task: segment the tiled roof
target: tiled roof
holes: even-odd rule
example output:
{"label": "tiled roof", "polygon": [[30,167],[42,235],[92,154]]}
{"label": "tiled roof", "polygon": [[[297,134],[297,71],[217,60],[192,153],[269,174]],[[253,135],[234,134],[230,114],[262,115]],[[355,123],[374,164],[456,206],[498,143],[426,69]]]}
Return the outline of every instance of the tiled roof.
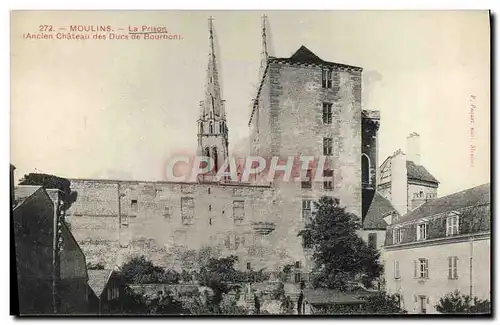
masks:
{"label": "tiled roof", "polygon": [[391,203],[379,193],[375,192],[373,199],[366,215],[363,221],[363,229],[375,229],[386,230],[387,224],[383,218],[392,213],[397,212]]}
{"label": "tiled roof", "polygon": [[439,214],[453,211],[468,207],[482,205],[490,203],[490,182],[479,186],[455,193],[439,198],[428,201],[416,209],[404,215],[400,218],[400,222],[414,220]]}
{"label": "tiled roof", "polygon": [[376,294],[376,292],[367,291],[362,289],[358,289],[349,291],[342,291],[334,289],[327,289],[320,288],[316,289],[303,289],[304,299],[312,305],[340,304],[358,303],[362,303],[364,300],[361,298],[368,296]]}
{"label": "tiled roof", "polygon": [[93,291],[96,295],[98,297],[100,297],[113,271],[114,270],[88,270],[88,284]]}
{"label": "tiled roof", "polygon": [[361,70],[361,68],[359,67],[344,64],[325,61],[320,58],[306,47],[303,44],[291,57],[287,58],[282,58],[270,57],[268,58],[272,61],[284,62],[295,63],[310,64],[325,65],[338,66],[338,67],[357,70]]}
{"label": "tiled roof", "polygon": [[14,207],[18,207],[20,205],[27,199],[40,189],[42,188],[41,186],[23,185],[19,185],[21,186],[16,186],[14,189]]}
{"label": "tiled roof", "polygon": [[424,166],[420,165],[416,165],[413,161],[408,161],[407,159],[406,165],[407,169],[407,173],[408,179],[418,180],[436,183],[439,183],[437,179],[429,172],[427,170]]}

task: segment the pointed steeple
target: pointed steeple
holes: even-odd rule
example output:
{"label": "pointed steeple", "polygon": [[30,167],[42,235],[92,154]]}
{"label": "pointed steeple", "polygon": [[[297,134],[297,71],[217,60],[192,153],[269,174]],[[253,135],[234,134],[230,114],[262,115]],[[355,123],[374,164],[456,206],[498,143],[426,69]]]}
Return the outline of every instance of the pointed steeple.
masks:
{"label": "pointed steeple", "polygon": [[205,87],[205,98],[202,105],[202,110],[203,114],[202,119],[207,118],[217,118],[215,117],[223,118],[225,115],[224,102],[222,98],[220,87],[218,71],[217,66],[218,66],[216,57],[214,40],[213,17],[209,17],[209,53],[206,84]]}
{"label": "pointed steeple", "polygon": [[261,62],[261,67],[260,67],[262,71],[264,70],[267,63],[268,55],[267,32],[266,34],[267,16],[263,14],[262,19],[262,43]]}

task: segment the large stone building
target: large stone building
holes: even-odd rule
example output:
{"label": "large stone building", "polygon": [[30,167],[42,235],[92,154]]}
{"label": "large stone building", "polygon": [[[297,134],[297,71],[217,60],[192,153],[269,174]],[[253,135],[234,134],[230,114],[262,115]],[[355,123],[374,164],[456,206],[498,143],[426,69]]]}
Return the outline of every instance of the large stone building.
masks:
{"label": "large stone building", "polygon": [[441,297],[458,290],[463,294],[475,296],[481,299],[490,299],[491,273],[490,275],[491,241],[490,183],[429,201],[412,211],[398,218],[393,219],[387,230],[386,242],[383,251],[387,291],[400,296],[402,306],[410,313],[436,313],[436,305]]}
{"label": "large stone building", "polygon": [[[333,176],[333,182],[287,182],[279,178],[267,183],[255,178],[248,182],[222,180],[218,181],[208,174],[194,182],[154,182],[71,179],[71,187],[79,196],[66,215],[73,231],[90,262],[104,262],[108,268],[119,265],[132,254],[144,254],[160,265],[178,267],[188,260],[189,252],[207,246],[215,247],[222,254],[233,254],[239,256],[240,268],[275,270],[289,263],[306,272],[310,267],[298,234],[312,214],[314,207],[312,202],[322,196],[335,196],[350,211],[364,219],[374,197],[376,184],[377,136],[380,116],[378,112],[361,110],[362,68],[348,65],[324,61],[303,46],[287,59],[267,56],[265,33],[262,65],[257,95],[253,101],[249,123],[251,139],[251,153],[264,158],[298,156],[327,157],[325,176]],[[214,163],[218,168],[229,155],[225,103],[221,96],[212,29],[210,24],[210,51],[204,99],[200,102],[200,116],[198,120],[198,153],[214,158]],[[370,218],[370,230],[385,230],[385,224],[375,220],[381,217],[374,212]]]}

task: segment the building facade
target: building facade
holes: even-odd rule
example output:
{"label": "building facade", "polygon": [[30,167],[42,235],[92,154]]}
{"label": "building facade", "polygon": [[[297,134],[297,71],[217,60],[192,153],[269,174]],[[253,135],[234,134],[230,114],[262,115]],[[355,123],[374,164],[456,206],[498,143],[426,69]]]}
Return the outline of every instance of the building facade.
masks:
{"label": "building facade", "polygon": [[[312,267],[306,256],[298,233],[313,214],[314,201],[325,195],[339,198],[341,204],[364,220],[375,193],[376,184],[377,134],[380,117],[378,111],[363,111],[361,101],[362,68],[322,60],[303,45],[289,58],[268,57],[265,48],[257,95],[253,101],[249,123],[252,155],[265,158],[276,157],[286,159],[291,156],[325,157],[327,167],[321,173],[334,179],[328,182],[314,182],[313,168],[302,171],[311,179],[307,181],[288,182],[278,178],[268,182],[257,178],[246,181],[230,181],[216,178],[210,173],[191,183],[96,180],[71,179],[71,188],[78,193],[78,198],[68,212],[67,219],[75,235],[91,263],[105,262],[107,268],[118,266],[132,255],[143,254],[162,266],[180,268],[190,251],[210,245],[223,255],[231,254],[239,256],[240,268],[266,269],[272,271],[291,263],[306,272]],[[225,103],[222,98],[213,41],[213,27],[210,21],[210,50],[204,99],[200,104],[200,116],[198,120],[198,154],[212,158],[214,170],[218,170],[228,155],[228,127],[226,122]]]}
{"label": "building facade", "polygon": [[19,310],[21,314],[83,313],[87,311],[87,274],[84,254],[69,230],[59,217],[58,210],[58,201],[54,202],[47,192],[41,186],[19,186],[14,189],[15,197],[13,211],[13,220],[17,275],[17,282],[19,298]]}
{"label": "building facade", "polygon": [[490,246],[491,229],[490,194],[490,183],[429,201],[407,214],[393,220],[392,224],[387,228],[386,241],[383,251],[385,266],[386,285],[389,292],[400,296],[402,306],[410,313],[437,313],[435,306],[442,297],[457,290],[462,294],[476,296],[481,299],[491,299],[490,290],[491,279],[490,268],[491,251]]}
{"label": "building facade", "polygon": [[437,197],[437,191],[439,184],[438,180],[422,165],[420,146],[420,135],[413,131],[407,138],[407,155],[400,149],[397,150],[382,163],[379,169],[377,185],[377,189],[380,194],[389,200],[401,216],[415,209],[422,204]]}

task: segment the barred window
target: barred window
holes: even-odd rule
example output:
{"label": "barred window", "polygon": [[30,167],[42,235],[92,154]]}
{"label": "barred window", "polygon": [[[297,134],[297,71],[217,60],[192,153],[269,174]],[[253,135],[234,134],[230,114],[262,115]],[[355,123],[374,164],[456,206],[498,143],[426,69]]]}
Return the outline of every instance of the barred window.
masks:
{"label": "barred window", "polygon": [[332,69],[323,69],[322,72],[322,88],[323,88],[327,89],[332,88]]}
{"label": "barred window", "polygon": [[332,103],[323,103],[323,123],[326,124],[332,124]]}
{"label": "barred window", "polygon": [[333,154],[333,139],[331,138],[324,138],[323,141],[323,153],[325,156],[329,156]]}
{"label": "barred window", "polygon": [[[324,188],[325,191],[329,191],[333,190],[333,179],[329,180],[324,180],[323,184]],[[324,170],[323,173],[323,177],[333,178],[333,170]]]}
{"label": "barred window", "polygon": [[244,220],[244,201],[234,201],[233,204],[233,215],[234,223],[237,224],[242,224]]}
{"label": "barred window", "polygon": [[194,199],[189,197],[182,197],[181,200],[181,216],[182,224],[186,225],[190,225],[193,224],[194,220]]}
{"label": "barred window", "polygon": [[301,181],[301,188],[305,189],[309,189],[312,188],[312,172],[309,168],[306,172],[306,180]]}
{"label": "barred window", "polygon": [[311,222],[312,218],[312,201],[307,199],[306,199],[302,201],[302,214],[303,220],[307,223]]}

